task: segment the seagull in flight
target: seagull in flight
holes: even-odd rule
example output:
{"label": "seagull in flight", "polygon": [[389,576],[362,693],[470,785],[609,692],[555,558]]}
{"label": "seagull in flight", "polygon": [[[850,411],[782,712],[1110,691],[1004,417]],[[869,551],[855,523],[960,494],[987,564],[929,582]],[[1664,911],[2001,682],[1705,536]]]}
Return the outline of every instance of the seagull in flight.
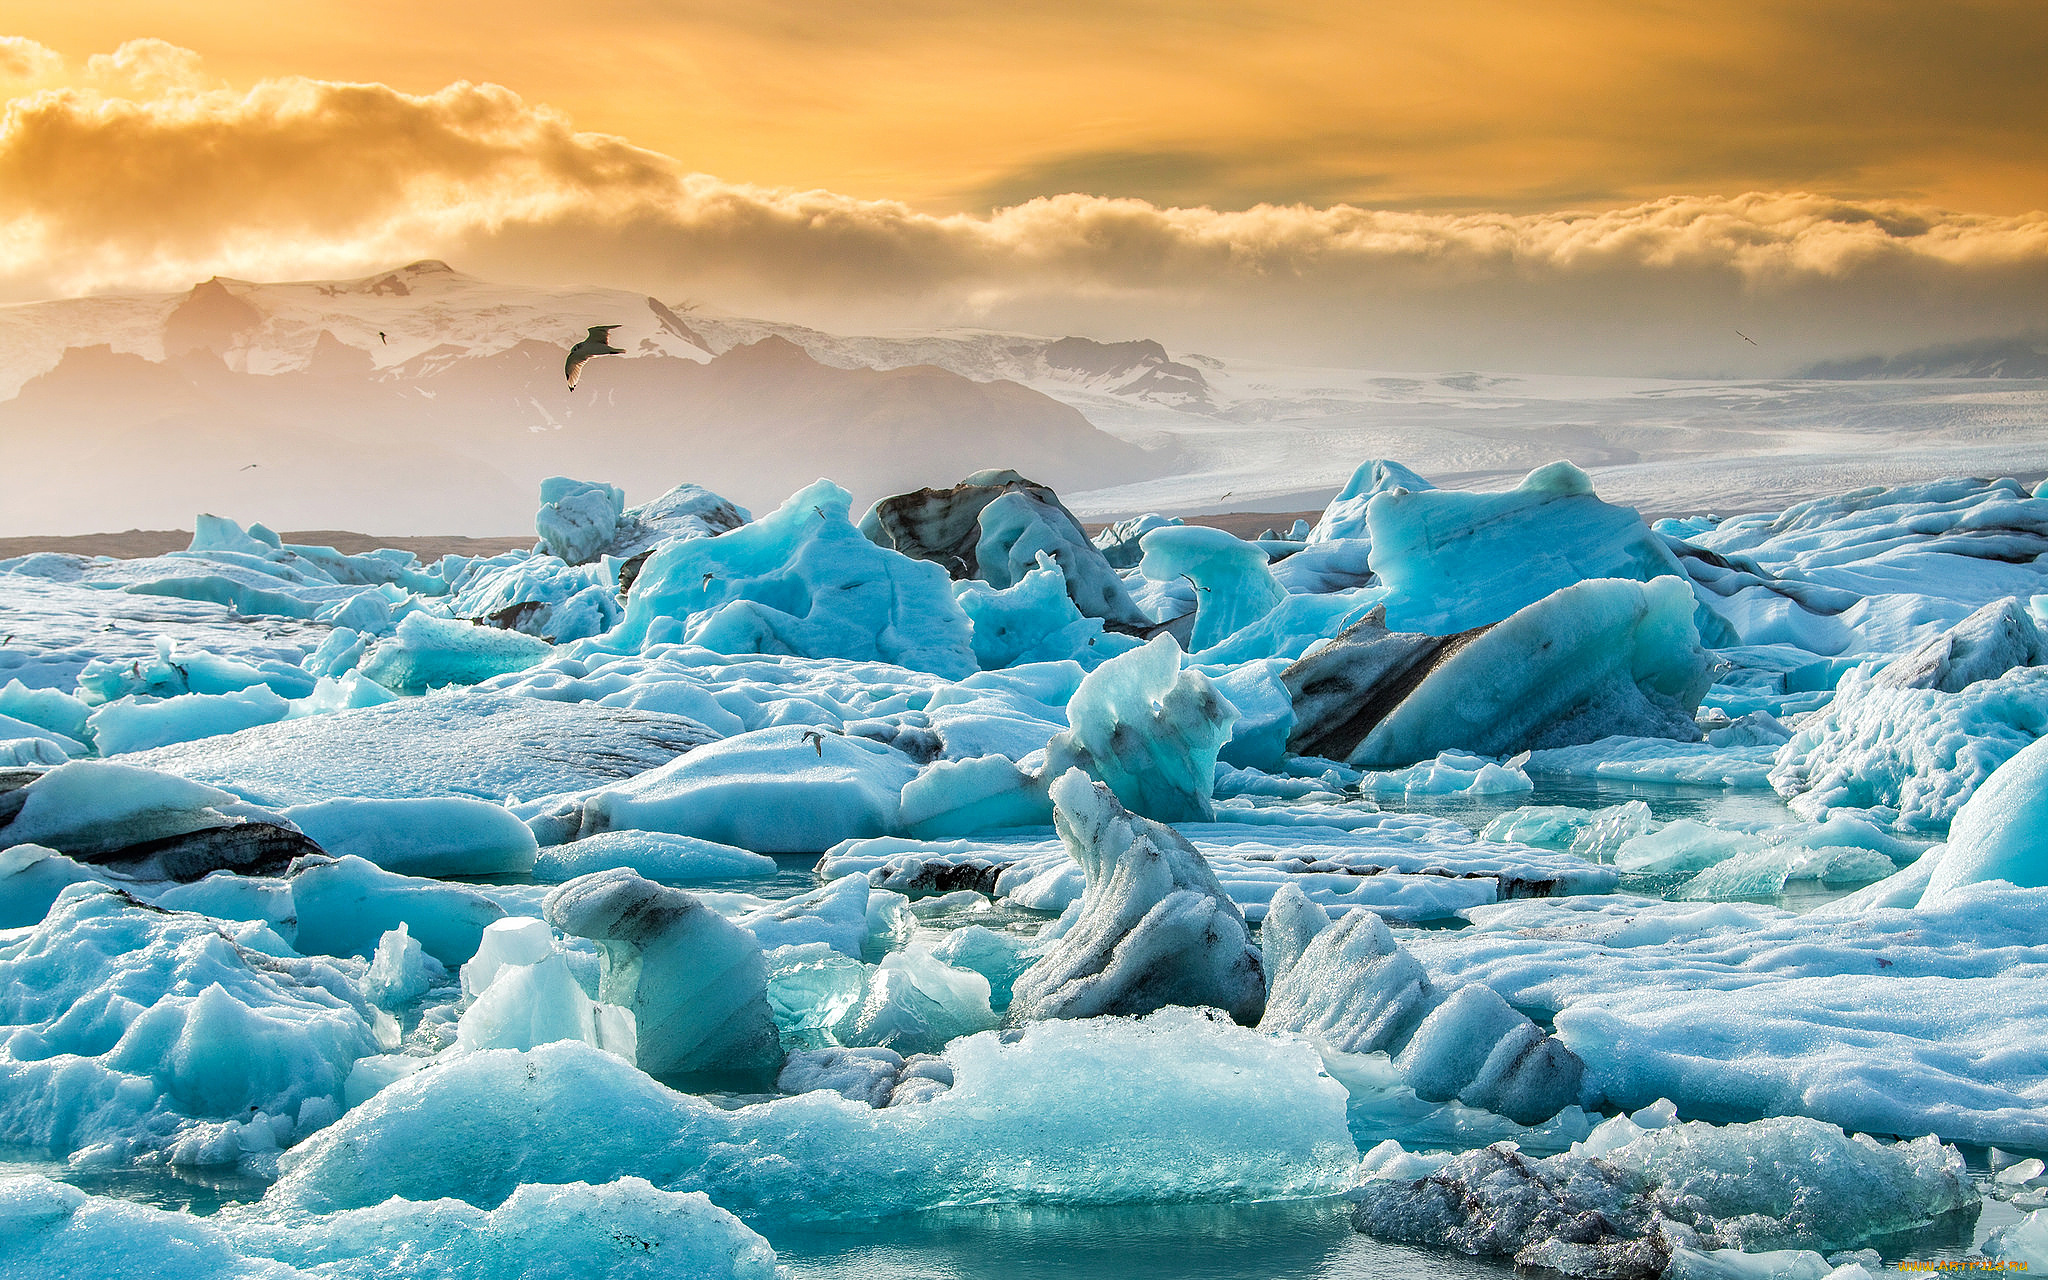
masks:
{"label": "seagull in flight", "polygon": [[574,345],[569,351],[564,368],[569,388],[573,390],[577,384],[582,366],[590,359],[597,356],[615,354],[625,354],[623,350],[610,345],[608,334],[621,325],[590,326],[586,338]]}
{"label": "seagull in flight", "polygon": [[388,345],[388,338],[383,330],[379,332],[380,341]]}
{"label": "seagull in flight", "polygon": [[1753,346],[1759,345],[1752,339],[1738,329],[1735,331],[1738,337],[1740,337],[1746,342]]}
{"label": "seagull in flight", "polygon": [[238,470],[244,471],[257,468],[261,464],[247,464]]}

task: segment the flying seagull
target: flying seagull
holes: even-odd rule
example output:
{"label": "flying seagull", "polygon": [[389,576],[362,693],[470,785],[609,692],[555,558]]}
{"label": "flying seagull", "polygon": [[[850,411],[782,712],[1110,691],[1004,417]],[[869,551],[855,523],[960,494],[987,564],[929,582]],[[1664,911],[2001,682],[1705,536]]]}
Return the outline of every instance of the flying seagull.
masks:
{"label": "flying seagull", "polygon": [[255,464],[248,464],[240,468],[239,470],[244,471],[257,468],[261,464]]}
{"label": "flying seagull", "polygon": [[388,338],[383,330],[379,332],[380,341],[388,345]]}
{"label": "flying seagull", "polygon": [[1746,342],[1753,346],[1759,345],[1752,339],[1738,329],[1735,331],[1738,337],[1740,337]]}
{"label": "flying seagull", "polygon": [[610,345],[608,337],[609,332],[622,326],[618,325],[590,326],[586,338],[573,346],[569,351],[564,368],[569,388],[573,389],[577,384],[582,366],[591,358],[603,355],[624,354],[623,350]]}

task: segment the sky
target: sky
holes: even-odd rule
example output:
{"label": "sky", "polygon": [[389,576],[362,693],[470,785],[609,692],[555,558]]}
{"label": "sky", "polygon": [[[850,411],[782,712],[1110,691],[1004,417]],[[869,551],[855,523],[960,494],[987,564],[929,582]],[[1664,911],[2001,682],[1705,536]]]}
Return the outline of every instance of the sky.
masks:
{"label": "sky", "polygon": [[427,256],[499,280],[606,284],[845,330],[964,324],[1161,340],[1180,350],[1382,368],[1756,375],[1789,372],[1806,362],[2041,330],[2048,288],[2048,10],[2039,0],[1730,0],[1710,6],[1633,0],[1349,4],[1120,0],[1013,3],[619,0],[596,4],[98,0],[0,15],[0,301],[188,285],[214,274],[263,280],[353,276]]}

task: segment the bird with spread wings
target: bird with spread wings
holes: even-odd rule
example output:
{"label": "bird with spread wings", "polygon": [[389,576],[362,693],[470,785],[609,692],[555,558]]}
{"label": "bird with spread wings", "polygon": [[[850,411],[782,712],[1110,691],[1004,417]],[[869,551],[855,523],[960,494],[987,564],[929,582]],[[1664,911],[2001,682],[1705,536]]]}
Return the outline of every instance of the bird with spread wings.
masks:
{"label": "bird with spread wings", "polygon": [[587,337],[573,346],[569,351],[564,368],[569,388],[573,390],[577,385],[583,365],[591,358],[603,355],[624,354],[624,350],[610,345],[608,334],[620,325],[601,325],[589,327]]}

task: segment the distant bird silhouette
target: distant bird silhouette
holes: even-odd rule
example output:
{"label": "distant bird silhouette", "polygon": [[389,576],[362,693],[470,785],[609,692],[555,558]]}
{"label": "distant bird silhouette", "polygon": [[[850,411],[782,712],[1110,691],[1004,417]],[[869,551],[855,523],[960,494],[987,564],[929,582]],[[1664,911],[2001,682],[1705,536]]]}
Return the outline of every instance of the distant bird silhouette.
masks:
{"label": "distant bird silhouette", "polygon": [[1753,346],[1759,346],[1756,342],[1738,329],[1735,331],[1738,337],[1740,337],[1746,342]]}
{"label": "distant bird silhouette", "polygon": [[257,468],[261,464],[255,464],[251,463],[239,468],[239,470],[244,471]]}
{"label": "distant bird silhouette", "polygon": [[388,338],[383,330],[379,332],[380,341],[388,345]]}
{"label": "distant bird silhouette", "polygon": [[574,389],[577,384],[582,366],[590,359],[596,356],[625,353],[622,349],[611,346],[608,339],[609,332],[622,326],[618,325],[590,326],[586,338],[573,346],[569,351],[564,368],[569,388]]}

